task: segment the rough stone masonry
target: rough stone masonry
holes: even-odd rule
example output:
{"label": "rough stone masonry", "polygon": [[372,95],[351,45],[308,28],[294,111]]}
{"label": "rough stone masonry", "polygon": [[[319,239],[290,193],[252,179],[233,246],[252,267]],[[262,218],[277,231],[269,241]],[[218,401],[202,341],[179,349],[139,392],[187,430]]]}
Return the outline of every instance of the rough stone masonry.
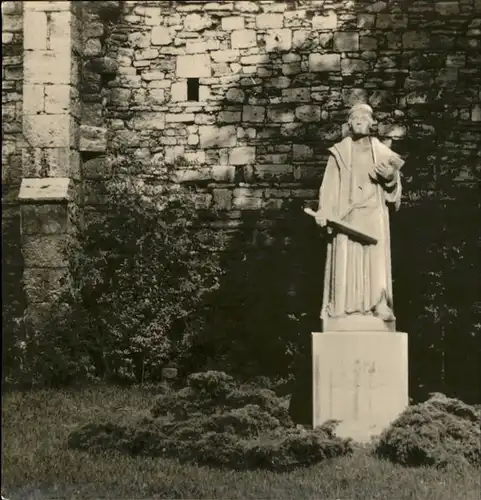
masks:
{"label": "rough stone masonry", "polygon": [[[145,162],[145,174],[155,179],[155,163],[173,163],[181,156],[191,164],[178,170],[179,181],[196,185],[198,209],[217,209],[220,215],[213,225],[228,232],[243,225],[247,213],[256,213],[255,244],[269,244],[268,228],[288,210],[315,199],[326,159],[325,149],[342,136],[346,110],[355,102],[369,102],[378,117],[378,135],[402,155],[410,152],[404,172],[405,204],[420,207],[432,200],[452,200],[475,192],[480,170],[481,108],[481,0],[399,0],[183,1],[79,1],[3,2],[2,173],[4,214],[11,250],[8,264],[19,251],[19,200],[22,205],[22,248],[26,261],[9,264],[7,274],[13,283],[23,271],[26,290],[38,290],[35,279],[55,289],[62,263],[40,256],[61,244],[61,231],[67,231],[63,218],[77,202],[87,214],[102,206],[103,181],[111,175],[111,158],[119,153]],[[46,185],[58,187],[57,197],[45,198],[40,188]],[[51,291],[27,299],[32,304],[48,301]],[[22,178],[27,191],[18,196]]]}

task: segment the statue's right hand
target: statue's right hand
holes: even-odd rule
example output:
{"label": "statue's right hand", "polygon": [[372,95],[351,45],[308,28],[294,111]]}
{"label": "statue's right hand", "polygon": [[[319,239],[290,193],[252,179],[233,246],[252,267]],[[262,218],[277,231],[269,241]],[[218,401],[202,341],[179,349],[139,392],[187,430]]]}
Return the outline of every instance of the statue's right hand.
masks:
{"label": "statue's right hand", "polygon": [[313,217],[314,217],[316,222],[319,226],[324,227],[327,225],[327,219],[326,214],[320,211],[315,212],[315,211],[309,208],[304,208],[304,212]]}
{"label": "statue's right hand", "polygon": [[321,227],[325,227],[327,224],[327,219],[325,214],[321,212],[317,212],[315,216],[316,223]]}

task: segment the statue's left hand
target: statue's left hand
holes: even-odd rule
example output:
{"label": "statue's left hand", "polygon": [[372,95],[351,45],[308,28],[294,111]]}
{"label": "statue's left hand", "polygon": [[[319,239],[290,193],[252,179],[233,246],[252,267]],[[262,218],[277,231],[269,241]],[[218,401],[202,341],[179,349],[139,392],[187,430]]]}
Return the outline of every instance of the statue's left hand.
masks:
{"label": "statue's left hand", "polygon": [[384,162],[380,162],[382,163],[375,165],[374,170],[378,175],[384,178],[388,182],[393,180],[395,176],[396,171],[394,167],[391,165]]}

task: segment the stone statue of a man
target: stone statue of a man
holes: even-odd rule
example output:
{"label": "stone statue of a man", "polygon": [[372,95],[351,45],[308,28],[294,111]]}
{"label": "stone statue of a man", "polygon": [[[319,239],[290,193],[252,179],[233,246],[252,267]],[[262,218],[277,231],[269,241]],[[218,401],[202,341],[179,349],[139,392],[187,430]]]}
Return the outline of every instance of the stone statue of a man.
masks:
{"label": "stone statue of a man", "polygon": [[318,211],[314,214],[317,222],[321,226],[328,224],[330,218],[346,223],[362,232],[372,235],[376,243],[367,243],[356,239],[342,231],[333,231],[329,237],[325,270],[323,303],[321,313],[324,331],[349,330],[395,330],[394,322],[391,269],[390,235],[388,205],[393,204],[395,209],[399,209],[401,197],[401,182],[399,170],[404,162],[394,151],[370,134],[373,122],[372,109],[367,104],[357,104],[349,112],[350,135],[329,149],[330,155],[320,189]]}

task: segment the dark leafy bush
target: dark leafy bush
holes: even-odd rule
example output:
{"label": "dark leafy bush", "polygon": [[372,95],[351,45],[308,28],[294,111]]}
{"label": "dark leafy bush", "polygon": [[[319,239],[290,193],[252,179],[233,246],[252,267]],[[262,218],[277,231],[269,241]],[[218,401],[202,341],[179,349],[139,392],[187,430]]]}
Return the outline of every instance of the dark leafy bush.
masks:
{"label": "dark leafy bush", "polygon": [[200,392],[209,397],[217,397],[224,396],[230,392],[235,387],[235,383],[233,377],[223,372],[211,370],[210,371],[191,374],[187,380],[188,386],[198,392]]}
{"label": "dark leafy bush", "polygon": [[457,399],[449,398],[436,392],[426,402],[408,407],[404,413],[382,434],[376,446],[375,453],[379,456],[407,466],[431,466],[442,467],[452,464],[468,463],[474,466],[481,466],[481,412],[473,406],[469,406]]}
{"label": "dark leafy bush", "polygon": [[338,438],[334,434],[334,426],[329,423],[315,431],[296,427],[288,416],[286,402],[270,390],[235,384],[232,378],[220,372],[207,372],[190,375],[187,386],[177,392],[171,391],[159,397],[151,411],[151,417],[138,418],[137,422],[122,426],[111,424],[90,424],[72,433],[69,440],[69,446],[95,452],[101,450],[116,450],[135,455],[163,456],[206,465],[239,469],[252,468],[267,468],[275,470],[283,470],[315,463],[327,459],[348,454],[352,451],[351,441]]}
{"label": "dark leafy bush", "polygon": [[38,379],[50,384],[85,378],[85,374],[110,381],[147,382],[159,380],[162,368],[189,355],[191,343],[201,329],[197,322],[209,294],[217,288],[221,272],[216,251],[216,233],[203,228],[200,213],[196,206],[196,194],[191,188],[182,186],[175,182],[176,169],[184,168],[182,164],[176,164],[172,168],[155,164],[155,183],[141,176],[147,167],[118,156],[113,163],[113,175],[104,186],[104,212],[85,212],[85,217],[68,249],[71,276],[70,285],[59,300],[68,304],[68,314],[55,315],[45,333],[34,331],[29,340],[32,355],[27,364]]}

